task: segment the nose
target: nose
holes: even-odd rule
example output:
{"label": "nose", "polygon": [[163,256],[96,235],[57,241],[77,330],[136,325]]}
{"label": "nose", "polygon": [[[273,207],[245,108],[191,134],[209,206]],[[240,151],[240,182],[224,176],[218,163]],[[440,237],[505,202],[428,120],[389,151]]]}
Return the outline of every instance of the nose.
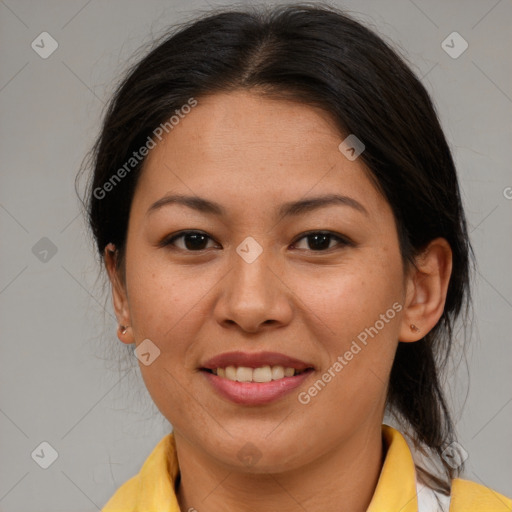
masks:
{"label": "nose", "polygon": [[222,282],[220,294],[215,306],[214,315],[218,323],[224,327],[237,327],[245,332],[256,333],[261,330],[282,327],[290,322],[293,315],[291,299],[293,295],[284,281],[277,262],[270,257],[270,251],[263,251],[258,258],[250,263],[246,261],[234,251],[231,270]]}

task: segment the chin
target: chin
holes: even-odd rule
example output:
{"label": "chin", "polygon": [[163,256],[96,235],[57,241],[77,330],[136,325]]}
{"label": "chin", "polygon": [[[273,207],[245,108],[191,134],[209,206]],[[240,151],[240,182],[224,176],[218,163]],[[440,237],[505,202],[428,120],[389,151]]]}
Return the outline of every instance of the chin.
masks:
{"label": "chin", "polygon": [[[209,448],[211,455],[227,466],[236,470],[253,474],[278,473],[295,469],[301,466],[301,462],[297,457],[297,446],[301,444],[291,436],[285,436],[286,442],[282,444],[277,437],[271,441],[262,434],[260,429],[259,435],[246,434],[232,437],[224,435],[222,441],[214,442]],[[302,459],[304,454],[300,453]]]}

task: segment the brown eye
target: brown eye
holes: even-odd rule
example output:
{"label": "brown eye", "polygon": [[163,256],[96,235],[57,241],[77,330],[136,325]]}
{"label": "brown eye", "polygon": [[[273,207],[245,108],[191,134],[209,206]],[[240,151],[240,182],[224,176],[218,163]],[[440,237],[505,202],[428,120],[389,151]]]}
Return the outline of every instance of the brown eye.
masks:
{"label": "brown eye", "polygon": [[[337,246],[341,246],[354,245],[345,237],[340,236],[329,232],[310,232],[298,239],[299,241],[305,239],[306,239],[309,247],[304,249],[309,250],[316,252],[323,252]],[[332,241],[337,241],[337,244],[331,245]],[[297,247],[297,242],[295,242],[293,247]]]}
{"label": "brown eye", "polygon": [[[206,245],[208,240],[213,240],[209,236],[204,233],[197,231],[184,231],[175,235],[170,238],[165,239],[160,245],[164,247],[167,246],[174,246],[181,250],[193,252],[200,251],[207,249]],[[180,245],[176,244],[175,241],[182,239],[182,244]]]}

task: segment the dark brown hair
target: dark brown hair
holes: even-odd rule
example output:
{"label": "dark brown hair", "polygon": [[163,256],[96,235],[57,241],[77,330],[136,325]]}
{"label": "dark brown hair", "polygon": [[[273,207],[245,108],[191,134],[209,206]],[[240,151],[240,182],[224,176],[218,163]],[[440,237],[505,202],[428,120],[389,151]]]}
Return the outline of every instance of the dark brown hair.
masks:
{"label": "dark brown hair", "polygon": [[377,186],[389,203],[395,216],[404,264],[410,263],[427,243],[437,237],[444,237],[450,244],[453,254],[453,267],[444,312],[438,324],[420,342],[399,343],[390,378],[387,407],[402,423],[413,439],[436,454],[444,472],[441,479],[427,472],[432,485],[448,494],[451,479],[459,474],[461,467],[454,468],[442,458],[443,448],[455,439],[454,427],[440,381],[440,375],[452,347],[454,322],[468,309],[471,251],[454,163],[431,100],[425,88],[399,55],[378,35],[336,8],[323,4],[301,4],[216,11],[176,27],[130,70],[110,102],[101,133],[92,151],[94,172],[89,187],[87,201],[89,221],[100,257],[108,243],[113,242],[123,258],[131,202],[143,162],[137,162],[103,194],[105,185],[146,142],[157,127],[193,98],[244,88],[274,98],[285,98],[322,108],[333,117],[342,135],[355,134],[366,146],[361,156]]}

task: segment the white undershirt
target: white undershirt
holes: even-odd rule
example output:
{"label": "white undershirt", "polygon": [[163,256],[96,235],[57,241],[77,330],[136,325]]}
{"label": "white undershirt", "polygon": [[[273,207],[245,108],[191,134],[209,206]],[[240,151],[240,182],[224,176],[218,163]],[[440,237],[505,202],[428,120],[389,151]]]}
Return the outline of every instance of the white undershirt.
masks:
{"label": "white undershirt", "polygon": [[416,479],[416,484],[418,507],[418,512],[449,512],[450,503],[451,497],[435,491]]}

